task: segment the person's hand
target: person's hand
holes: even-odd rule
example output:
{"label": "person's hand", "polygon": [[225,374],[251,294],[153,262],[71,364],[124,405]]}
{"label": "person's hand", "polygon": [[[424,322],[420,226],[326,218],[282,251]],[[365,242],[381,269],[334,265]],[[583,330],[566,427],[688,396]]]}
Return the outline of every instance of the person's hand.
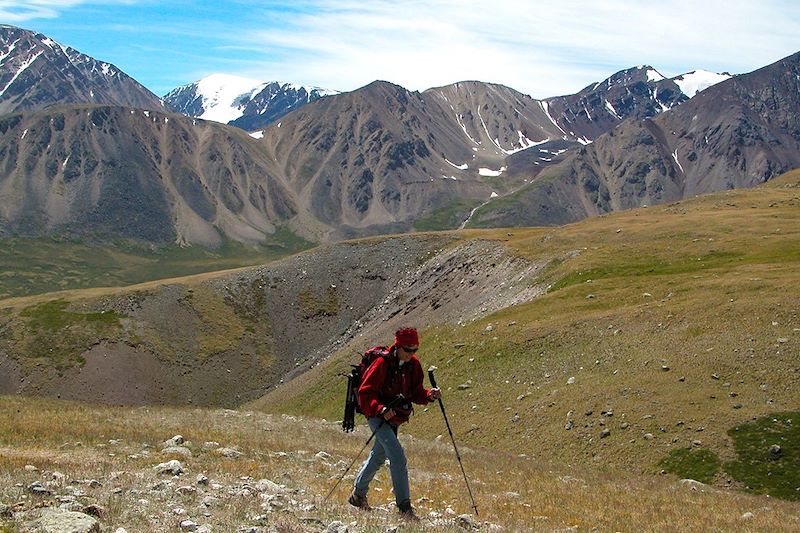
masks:
{"label": "person's hand", "polygon": [[390,421],[396,414],[394,410],[390,408],[391,409],[387,409],[383,414],[383,418],[387,421]]}
{"label": "person's hand", "polygon": [[441,390],[438,388],[433,388],[431,389],[430,390],[430,397],[435,400],[441,398]]}

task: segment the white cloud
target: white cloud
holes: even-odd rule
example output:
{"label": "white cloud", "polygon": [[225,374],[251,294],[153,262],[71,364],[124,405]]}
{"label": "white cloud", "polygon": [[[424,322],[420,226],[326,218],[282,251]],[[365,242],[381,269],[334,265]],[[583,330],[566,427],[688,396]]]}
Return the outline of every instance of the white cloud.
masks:
{"label": "white cloud", "polygon": [[308,12],[292,16],[282,15],[281,26],[241,33],[243,39],[268,56],[279,50],[277,57],[262,62],[253,69],[276,72],[279,77],[342,89],[351,89],[380,78],[417,90],[467,79],[499,82],[539,97],[575,91],[622,68],[648,62],[669,76],[697,68],[743,72],[762,66],[795,51],[800,30],[800,4],[773,0],[754,2],[739,0],[697,2],[686,0],[664,0],[657,4],[635,0],[573,1],[567,6],[556,0],[529,2],[460,0],[399,2],[379,0],[367,2],[321,0],[304,4]]}
{"label": "white cloud", "polygon": [[[800,28],[800,4],[792,0],[705,0],[662,0],[657,3],[641,0],[573,0],[567,4],[557,0],[390,0],[230,0],[191,7],[191,3],[148,0],[0,0],[0,21],[16,23],[33,18],[65,16],[45,26],[56,27],[70,14],[73,31],[82,31],[87,48],[82,52],[111,57],[160,93],[215,72],[268,80],[281,80],[340,90],[351,90],[380,78],[416,91],[469,79],[505,84],[537,98],[572,93],[623,68],[649,63],[668,77],[696,69],[741,73],[751,71],[797,51]],[[136,9],[114,10],[117,6],[134,4]],[[67,44],[80,47],[81,43],[59,37]]]}
{"label": "white cloud", "polygon": [[58,16],[59,10],[80,4],[81,0],[34,0],[6,1],[4,0],[0,2],[0,19],[10,23],[18,23],[34,19],[49,18],[54,18]]}
{"label": "white cloud", "polygon": [[127,4],[134,3],[134,0],[120,0],[116,1],[88,0],[16,0],[10,1],[4,0],[0,0],[0,19],[7,23],[15,23],[15,24],[37,19],[48,19],[57,18],[62,11],[84,4]]}

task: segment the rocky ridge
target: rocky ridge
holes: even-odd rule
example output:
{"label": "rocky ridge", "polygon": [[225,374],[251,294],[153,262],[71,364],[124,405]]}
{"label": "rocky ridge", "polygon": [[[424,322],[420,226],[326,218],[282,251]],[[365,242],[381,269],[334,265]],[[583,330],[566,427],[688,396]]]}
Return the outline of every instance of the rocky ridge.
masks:
{"label": "rocky ridge", "polygon": [[73,104],[95,104],[118,105],[162,112],[166,111],[160,99],[135,80],[113,65],[85,55],[72,48],[58,43],[42,34],[7,25],[0,25],[0,114],[37,110],[56,105]]}

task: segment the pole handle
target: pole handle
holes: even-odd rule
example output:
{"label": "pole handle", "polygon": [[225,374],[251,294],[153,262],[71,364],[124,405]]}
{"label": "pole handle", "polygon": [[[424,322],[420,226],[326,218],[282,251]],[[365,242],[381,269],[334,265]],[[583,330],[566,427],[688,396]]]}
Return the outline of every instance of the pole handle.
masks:
{"label": "pole handle", "polygon": [[433,388],[438,388],[436,382],[434,375],[434,371],[436,368],[431,366],[428,370],[428,374],[430,382]]}

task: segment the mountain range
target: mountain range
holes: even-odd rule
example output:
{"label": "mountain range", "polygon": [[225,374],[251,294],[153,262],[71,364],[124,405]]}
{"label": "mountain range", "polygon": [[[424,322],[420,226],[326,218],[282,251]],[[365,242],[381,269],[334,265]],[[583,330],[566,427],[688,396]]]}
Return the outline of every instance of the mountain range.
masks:
{"label": "mountain range", "polygon": [[5,25],[0,28],[0,108],[6,114],[0,117],[0,234],[89,236],[100,239],[124,238],[156,243],[175,242],[215,247],[225,239],[261,243],[281,227],[316,242],[373,234],[471,226],[559,224],[614,210],[674,200],[726,188],[752,186],[798,164],[797,54],[750,74],[734,76],[695,71],[668,80],[650,65],[624,70],[577,93],[538,100],[503,85],[466,81],[417,93],[381,80],[347,93],[214,75],[170,92],[163,101],[111,65],[94,60],[39,34]]}

